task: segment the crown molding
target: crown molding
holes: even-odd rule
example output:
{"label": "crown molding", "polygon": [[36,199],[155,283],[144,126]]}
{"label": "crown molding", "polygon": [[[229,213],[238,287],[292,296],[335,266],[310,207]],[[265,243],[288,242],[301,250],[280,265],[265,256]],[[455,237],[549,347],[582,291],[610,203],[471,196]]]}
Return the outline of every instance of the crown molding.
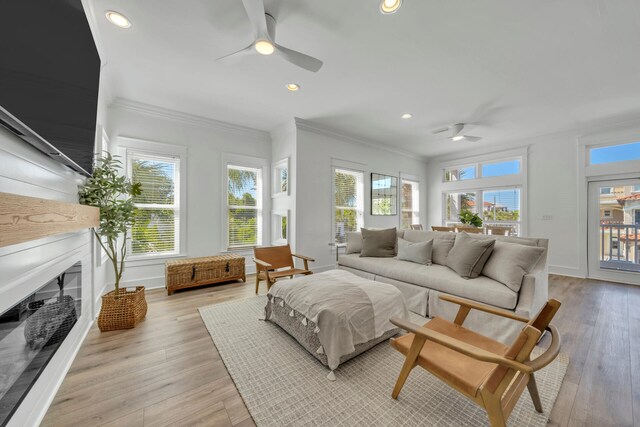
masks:
{"label": "crown molding", "polygon": [[268,132],[252,128],[225,122],[206,117],[195,115],[135,101],[118,97],[114,100],[110,106],[124,110],[143,114],[154,117],[171,120],[187,124],[213,129],[231,134],[247,136],[269,142],[271,137]]}
{"label": "crown molding", "polygon": [[307,120],[296,117],[294,117],[295,123],[298,129],[306,130],[314,133],[339,139],[348,142],[356,143],[362,145],[401,155],[413,159],[417,159],[425,161],[429,158],[420,154],[400,149],[393,148],[382,144],[383,143],[374,142],[355,136],[346,134],[339,130]]}

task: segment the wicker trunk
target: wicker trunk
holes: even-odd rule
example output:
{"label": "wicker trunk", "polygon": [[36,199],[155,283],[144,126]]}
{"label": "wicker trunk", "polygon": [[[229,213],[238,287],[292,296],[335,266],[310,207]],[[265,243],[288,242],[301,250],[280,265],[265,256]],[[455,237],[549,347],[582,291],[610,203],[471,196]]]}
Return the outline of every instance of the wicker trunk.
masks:
{"label": "wicker trunk", "polygon": [[98,320],[98,326],[102,332],[121,329],[128,329],[133,328],[146,316],[147,310],[147,305],[145,297],[145,288],[142,286],[137,286],[134,291],[129,291],[125,288],[120,288],[117,297],[114,290],[102,296],[102,305]]}
{"label": "wicker trunk", "polygon": [[166,288],[169,296],[176,290],[185,289],[207,284],[217,283],[240,279],[246,282],[245,267],[245,260],[242,256],[230,254],[216,256],[184,259],[167,262],[165,270],[166,276]]}

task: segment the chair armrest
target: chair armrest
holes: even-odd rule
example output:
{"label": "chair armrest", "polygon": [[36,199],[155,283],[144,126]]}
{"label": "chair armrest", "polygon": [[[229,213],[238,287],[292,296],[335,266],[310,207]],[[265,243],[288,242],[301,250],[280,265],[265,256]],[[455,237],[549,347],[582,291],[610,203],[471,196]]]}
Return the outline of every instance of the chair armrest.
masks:
{"label": "chair armrest", "polygon": [[533,372],[533,367],[498,355],[456,339],[447,335],[434,331],[399,318],[391,318],[390,322],[403,329],[425,338],[477,360],[497,364],[527,373]]}
{"label": "chair armrest", "polygon": [[470,308],[489,313],[495,315],[507,318],[525,323],[529,322],[530,319],[505,310],[483,304],[473,301],[449,295],[441,295],[438,297],[442,300],[456,304],[461,306]]}
{"label": "chair armrest", "polygon": [[258,265],[263,267],[267,270],[273,270],[273,268],[271,264],[265,262],[255,258],[252,258],[253,261]]}
{"label": "chair armrest", "polygon": [[546,329],[550,332],[552,341],[548,348],[544,353],[533,360],[525,363],[526,365],[531,367],[534,372],[539,370],[543,368],[552,362],[558,355],[560,351],[561,347],[561,337],[558,330],[555,326],[550,324]]}
{"label": "chair armrest", "polygon": [[300,259],[308,261],[315,262],[315,259],[314,259],[310,257],[304,256],[305,255],[292,254],[292,256]]}

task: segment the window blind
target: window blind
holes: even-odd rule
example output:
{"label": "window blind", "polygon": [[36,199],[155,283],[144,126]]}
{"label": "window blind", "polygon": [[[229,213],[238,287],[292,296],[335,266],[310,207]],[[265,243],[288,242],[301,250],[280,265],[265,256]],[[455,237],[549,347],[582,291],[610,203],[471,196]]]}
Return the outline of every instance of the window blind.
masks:
{"label": "window blind", "polygon": [[401,186],[401,229],[410,229],[412,224],[420,224],[419,205],[419,183],[416,181],[406,179],[402,179]]}
{"label": "window blind", "polygon": [[257,246],[261,244],[262,226],[262,202],[261,198],[262,178],[262,169],[234,165],[227,165],[227,213],[228,249]]}
{"label": "window blind", "polygon": [[142,191],[140,195],[134,196],[133,200],[136,207],[135,222],[131,230],[130,254],[139,256],[161,254],[179,253],[179,223],[180,219],[179,192],[179,175],[180,162],[178,157],[156,155],[132,152],[128,154],[128,167],[129,175],[134,183],[140,183]]}
{"label": "window blind", "polygon": [[363,173],[359,172],[335,168],[334,171],[333,181],[334,187],[334,215],[333,228],[334,240],[337,244],[346,242],[346,232],[358,231],[363,225],[364,200],[363,181]]}

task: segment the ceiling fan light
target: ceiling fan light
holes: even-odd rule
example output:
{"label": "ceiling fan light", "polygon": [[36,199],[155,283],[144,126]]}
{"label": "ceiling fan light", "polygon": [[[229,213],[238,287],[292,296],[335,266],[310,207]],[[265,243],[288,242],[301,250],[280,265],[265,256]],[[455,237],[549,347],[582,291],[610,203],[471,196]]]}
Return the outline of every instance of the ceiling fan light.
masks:
{"label": "ceiling fan light", "polygon": [[399,9],[402,4],[402,0],[381,0],[380,8],[380,12],[383,14],[390,14],[394,13]]}
{"label": "ceiling fan light", "polygon": [[270,55],[274,53],[275,49],[274,45],[269,41],[267,40],[258,40],[255,44],[254,46],[257,52],[263,55]]}
{"label": "ceiling fan light", "polygon": [[466,138],[465,137],[464,135],[457,135],[453,137],[452,136],[452,141],[460,141]]}

